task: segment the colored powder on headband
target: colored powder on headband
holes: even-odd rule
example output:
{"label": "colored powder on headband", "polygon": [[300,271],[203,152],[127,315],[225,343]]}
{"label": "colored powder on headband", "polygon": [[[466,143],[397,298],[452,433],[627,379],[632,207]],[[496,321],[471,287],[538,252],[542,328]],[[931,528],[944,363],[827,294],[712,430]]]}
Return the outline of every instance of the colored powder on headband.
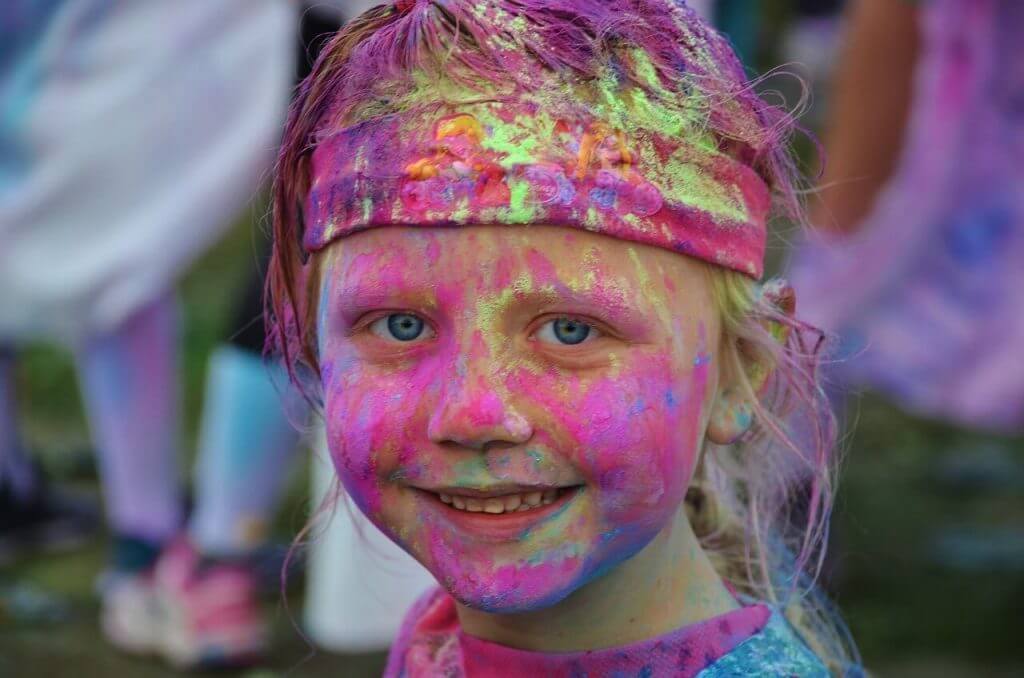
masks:
{"label": "colored powder on headband", "polygon": [[540,2],[532,0],[420,1],[389,8],[379,28],[354,45],[322,93],[322,119],[313,144],[310,191],[305,195],[303,248],[312,252],[349,233],[386,225],[551,224],[582,228],[619,238],[667,248],[757,277],[762,273],[767,221],[772,203],[770,180],[779,173],[778,130],[765,123],[767,107],[749,89],[731,48],[690,10],[667,0]]}

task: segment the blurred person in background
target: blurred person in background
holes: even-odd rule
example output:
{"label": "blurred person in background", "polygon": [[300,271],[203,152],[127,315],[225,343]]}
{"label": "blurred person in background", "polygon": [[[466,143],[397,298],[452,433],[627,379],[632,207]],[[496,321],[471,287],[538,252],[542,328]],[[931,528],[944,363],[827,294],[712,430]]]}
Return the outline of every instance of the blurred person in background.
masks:
{"label": "blurred person in background", "polygon": [[809,320],[841,335],[843,356],[834,371],[847,384],[871,387],[887,394],[912,412],[971,427],[1004,432],[1020,432],[1024,426],[1024,364],[1018,352],[1024,341],[1024,191],[1024,21],[1024,4],[1015,0],[936,0],[918,4],[885,0],[858,0],[850,4],[848,44],[837,77],[831,126],[826,136],[827,165],[811,218],[818,232],[795,253],[791,274]]}
{"label": "blurred person in background", "polygon": [[[839,65],[825,152],[827,166],[810,214],[817,231],[795,251],[790,274],[809,320],[836,334],[841,342],[832,374],[839,386],[879,391],[909,413],[965,428],[947,443],[929,466],[931,476],[950,489],[982,491],[991,506],[1019,490],[1023,471],[1018,447],[996,436],[1024,434],[1024,364],[1018,352],[1024,341],[1024,192],[1024,25],[1024,4],[1015,0],[935,0],[925,3],[858,0],[849,6],[846,52]],[[929,561],[955,570],[1024,571],[1024,535],[1019,528],[968,519],[966,510],[951,520],[938,521],[925,539]],[[969,432],[990,436],[981,443]]]}
{"label": "blurred person in background", "polygon": [[[269,255],[270,241],[259,228],[253,234],[255,250],[244,289],[226,338],[209,356],[193,478],[194,504],[186,527],[160,556],[156,568],[162,604],[175,623],[176,646],[165,653],[174,665],[189,666],[207,663],[205,657],[231,658],[232,663],[242,663],[264,654],[269,646],[268,626],[257,601],[259,573],[267,563],[261,562],[261,549],[268,544],[269,528],[293,467],[298,461],[299,430],[307,415],[305,402],[287,387],[287,379],[274,379],[279,370],[262,359],[265,336],[263,321],[263,268]],[[292,80],[304,78],[324,40],[341,27],[349,1],[294,3],[299,13],[299,52]],[[208,632],[211,622],[218,631],[213,637]],[[279,27],[280,38],[286,34],[284,25]],[[290,44],[294,52],[296,41],[292,34]]]}
{"label": "blurred person in background", "polygon": [[[45,488],[27,460],[16,426],[14,383],[15,347],[22,342],[42,340],[62,342],[73,349],[99,462],[113,549],[101,587],[103,632],[121,649],[160,653],[185,664],[201,658],[156,613],[164,583],[182,583],[180,570],[154,571],[160,553],[182,526],[184,501],[179,476],[179,373],[177,359],[179,320],[172,289],[186,267],[221,235],[252,194],[272,156],[291,81],[294,9],[288,0],[243,0],[112,3],[93,0],[9,3],[1,10],[0,69],[0,489],[4,529],[24,534],[49,528],[59,510],[46,507]],[[206,649],[221,647],[228,661],[260,648],[257,637],[249,648],[208,618]],[[221,595],[238,600],[234,615],[252,619],[245,582],[223,582]]]}
{"label": "blurred person in background", "polygon": [[[174,621],[175,646],[168,656],[176,665],[200,665],[207,656],[240,660],[262,654],[269,648],[267,624],[258,607],[256,593],[261,573],[271,572],[280,561],[269,552],[269,530],[292,469],[304,458],[298,454],[299,432],[309,418],[307,403],[290,386],[282,368],[264,361],[263,270],[270,253],[270,241],[260,230],[254,233],[256,256],[227,338],[209,357],[194,473],[194,507],[185,530],[160,557],[156,566],[156,581],[165,615]],[[363,632],[346,639],[336,629],[308,629],[316,638],[350,650],[384,649],[376,646],[388,635],[381,630],[398,627],[403,606],[382,607],[380,601],[406,597],[389,577],[401,577],[403,582],[420,581],[428,575],[386,539],[379,569],[350,578],[344,565],[334,562],[329,568],[330,585],[323,591],[325,578],[313,577],[308,586],[312,595],[325,598],[318,603],[331,607],[333,620],[349,614],[353,627]],[[301,4],[300,43],[295,79],[305,79],[325,42],[351,17],[378,3],[365,0],[320,0]],[[352,513],[338,510],[333,521],[353,520]],[[373,550],[370,539],[362,539],[355,547]],[[377,528],[354,526],[356,532]],[[212,636],[209,632],[212,623],[218,632]]]}
{"label": "blurred person in background", "polygon": [[[262,356],[266,338],[263,321],[263,270],[269,255],[270,241],[261,230],[254,234],[257,252],[226,341],[214,350],[209,359],[194,481],[196,494],[195,506],[181,550],[199,554],[209,565],[218,560],[237,562],[250,555],[266,541],[267,529],[294,460],[299,437],[297,431],[306,418],[305,403],[287,388],[287,379],[274,379],[280,371],[266,364]],[[359,2],[337,0],[332,3],[312,2],[301,11],[299,52],[295,79],[304,79],[324,42],[338,30],[352,11],[361,11]]]}

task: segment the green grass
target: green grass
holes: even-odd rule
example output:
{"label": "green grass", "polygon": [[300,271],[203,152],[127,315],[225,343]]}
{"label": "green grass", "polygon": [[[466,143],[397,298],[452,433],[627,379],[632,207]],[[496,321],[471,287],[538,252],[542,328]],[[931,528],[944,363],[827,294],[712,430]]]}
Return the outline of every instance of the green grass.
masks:
{"label": "green grass", "polygon": [[1024,523],[1024,503],[1019,485],[975,489],[953,487],[942,481],[937,468],[952,455],[978,456],[986,446],[998,445],[1020,466],[1024,464],[1024,441],[970,434],[942,424],[915,419],[876,399],[865,399],[860,409],[859,425],[847,461],[837,514],[837,562],[839,569],[839,600],[869,665],[938,658],[948,659],[951,666],[964,663],[981,676],[1000,667],[1024,668],[1024,657],[1019,640],[1020,610],[1024,608],[1024,563],[1018,562],[1015,569],[962,572],[935,552],[934,543],[944,530],[956,527],[975,533],[996,529],[1019,529]]}

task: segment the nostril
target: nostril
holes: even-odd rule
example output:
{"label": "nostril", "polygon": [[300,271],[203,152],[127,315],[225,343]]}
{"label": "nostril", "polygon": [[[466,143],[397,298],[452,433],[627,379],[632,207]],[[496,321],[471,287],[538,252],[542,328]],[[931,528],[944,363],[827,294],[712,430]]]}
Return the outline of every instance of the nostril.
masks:
{"label": "nostril", "polygon": [[496,420],[469,416],[465,413],[461,416],[453,416],[441,413],[431,419],[428,430],[428,436],[433,443],[462,447],[482,451],[491,446],[515,446],[529,441],[533,435],[533,428],[524,417],[514,412],[507,412]]}
{"label": "nostril", "polygon": [[443,384],[428,423],[428,438],[436,444],[449,444],[479,450],[492,443],[520,444],[529,440],[533,434],[531,423],[512,406],[510,394],[479,374],[472,374]]}

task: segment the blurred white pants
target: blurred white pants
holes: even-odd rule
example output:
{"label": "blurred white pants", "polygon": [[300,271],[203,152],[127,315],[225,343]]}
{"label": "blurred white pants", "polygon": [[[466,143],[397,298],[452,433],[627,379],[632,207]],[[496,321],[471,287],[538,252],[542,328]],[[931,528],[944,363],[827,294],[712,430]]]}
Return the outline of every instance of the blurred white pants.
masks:
{"label": "blurred white pants", "polygon": [[[0,43],[12,53],[0,67],[0,338],[5,340],[60,339],[69,342],[112,332],[137,311],[166,293],[190,264],[225,231],[251,197],[272,163],[293,80],[297,8],[288,0],[147,0],[143,1],[65,0],[25,36],[15,21],[0,21]],[[54,3],[20,3],[30,15]]]}

